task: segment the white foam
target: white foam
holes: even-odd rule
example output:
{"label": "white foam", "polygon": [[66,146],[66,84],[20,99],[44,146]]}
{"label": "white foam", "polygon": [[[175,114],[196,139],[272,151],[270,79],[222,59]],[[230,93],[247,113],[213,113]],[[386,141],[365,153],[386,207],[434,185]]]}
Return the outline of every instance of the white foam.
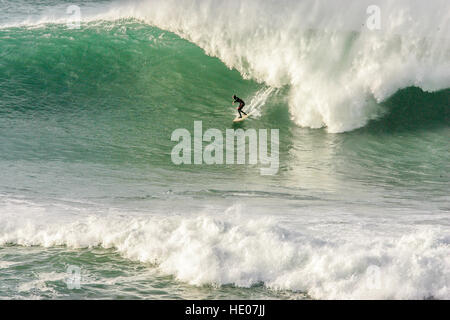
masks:
{"label": "white foam", "polygon": [[45,219],[34,216],[33,205],[16,203],[3,208],[0,217],[0,245],[10,244],[48,247],[65,245],[71,248],[97,247],[114,248],[124,257],[133,260],[156,265],[161,272],[173,275],[178,279],[193,285],[214,284],[234,284],[245,288],[261,282],[271,288],[306,292],[314,298],[325,299],[420,299],[432,297],[442,299],[450,299],[450,241],[449,230],[428,226],[408,228],[408,233],[392,224],[377,231],[361,230],[354,223],[340,224],[338,229],[319,223],[309,226],[298,222],[289,229],[272,217],[240,214],[245,209],[235,205],[219,215],[208,212],[193,215],[151,216],[127,215],[121,214],[73,216],[73,221],[50,214]]}

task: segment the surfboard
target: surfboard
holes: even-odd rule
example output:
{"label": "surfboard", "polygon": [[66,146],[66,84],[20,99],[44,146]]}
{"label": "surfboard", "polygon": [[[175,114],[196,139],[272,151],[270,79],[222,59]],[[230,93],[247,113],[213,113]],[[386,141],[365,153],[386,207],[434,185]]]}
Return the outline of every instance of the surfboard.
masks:
{"label": "surfboard", "polygon": [[250,112],[249,114],[245,115],[242,116],[242,118],[236,117],[233,121],[234,123],[241,122],[247,119],[251,114]]}

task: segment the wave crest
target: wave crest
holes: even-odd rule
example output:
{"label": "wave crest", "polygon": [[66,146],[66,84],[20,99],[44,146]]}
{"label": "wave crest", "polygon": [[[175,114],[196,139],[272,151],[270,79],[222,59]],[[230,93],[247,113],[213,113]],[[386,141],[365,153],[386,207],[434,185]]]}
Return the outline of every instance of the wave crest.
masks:
{"label": "wave crest", "polygon": [[[260,0],[192,0],[188,1],[168,0],[132,0],[82,6],[82,16],[84,21],[136,18],[159,28],[173,32],[203,48],[207,54],[218,57],[230,68],[235,68],[246,78],[250,78],[274,88],[289,87],[288,102],[292,119],[299,125],[313,128],[326,127],[331,132],[342,132],[364,126],[369,120],[379,117],[385,112],[379,104],[401,89],[414,86],[429,92],[450,88],[450,41],[448,34],[450,23],[450,3],[446,0],[434,0],[425,2],[417,0],[390,1],[386,0],[365,1],[345,0],[332,2],[321,0],[286,1]],[[370,15],[367,9],[374,5],[379,7],[381,21],[379,30],[371,30],[366,26]],[[26,21],[61,23],[61,15],[49,12],[46,16]]]}

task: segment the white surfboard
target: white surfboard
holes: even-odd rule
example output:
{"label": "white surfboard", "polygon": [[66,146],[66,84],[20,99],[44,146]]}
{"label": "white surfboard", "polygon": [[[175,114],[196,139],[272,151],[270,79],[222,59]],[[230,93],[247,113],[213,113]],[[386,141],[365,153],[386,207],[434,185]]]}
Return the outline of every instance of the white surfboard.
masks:
{"label": "white surfboard", "polygon": [[250,112],[249,114],[245,115],[242,116],[242,118],[238,117],[237,117],[232,121],[236,123],[238,122],[241,122],[247,119],[251,114]]}

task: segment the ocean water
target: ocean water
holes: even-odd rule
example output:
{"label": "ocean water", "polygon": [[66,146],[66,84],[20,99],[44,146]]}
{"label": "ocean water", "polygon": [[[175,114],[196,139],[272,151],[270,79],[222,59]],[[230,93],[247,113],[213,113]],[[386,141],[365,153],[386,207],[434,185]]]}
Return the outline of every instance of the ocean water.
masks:
{"label": "ocean water", "polygon": [[[0,299],[450,299],[450,4],[447,0],[415,1],[333,1],[205,0],[77,1],[81,26],[74,27],[72,2],[60,0],[2,0],[0,10]],[[173,130],[184,128],[194,131],[194,121],[202,121],[203,129],[279,129],[279,173],[268,177],[260,174],[261,165],[175,165],[171,160]],[[233,93],[244,99],[255,114],[239,126],[231,124],[236,111],[230,103]],[[369,4],[380,7],[381,29],[371,30],[367,25]]]}

